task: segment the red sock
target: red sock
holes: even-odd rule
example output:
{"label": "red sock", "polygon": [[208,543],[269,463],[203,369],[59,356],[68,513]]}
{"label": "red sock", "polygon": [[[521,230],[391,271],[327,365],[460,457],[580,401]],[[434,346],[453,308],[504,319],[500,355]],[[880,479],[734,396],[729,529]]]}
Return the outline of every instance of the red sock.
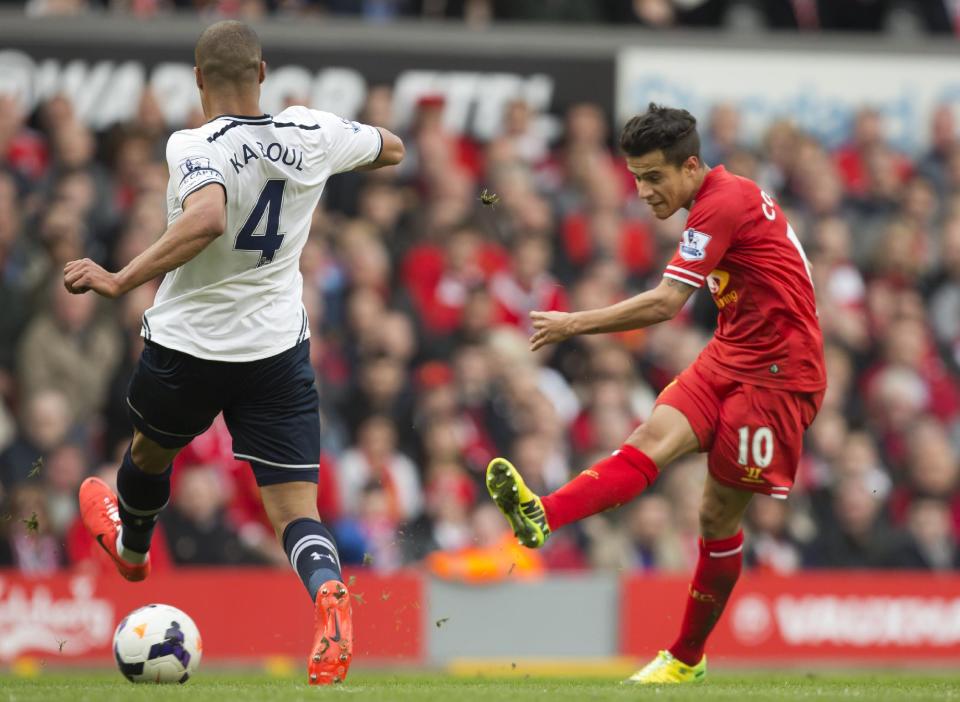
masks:
{"label": "red sock", "polygon": [[625,444],[610,456],[600,461],[551,494],[541,498],[548,525],[552,531],[567,524],[630,501],[650,485],[658,476],[658,469],[652,460],[640,450],[629,444]]}
{"label": "red sock", "polygon": [[679,637],[669,650],[674,657],[687,665],[694,666],[701,660],[707,638],[721,615],[727,600],[741,572],[743,537],[742,531],[731,537],[707,541],[700,539],[698,564],[690,588]]}

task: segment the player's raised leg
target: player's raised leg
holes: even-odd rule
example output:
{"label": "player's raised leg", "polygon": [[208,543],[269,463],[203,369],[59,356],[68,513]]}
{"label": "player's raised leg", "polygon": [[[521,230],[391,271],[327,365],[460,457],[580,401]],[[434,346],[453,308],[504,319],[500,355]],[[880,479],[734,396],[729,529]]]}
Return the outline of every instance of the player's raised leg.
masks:
{"label": "player's raised leg", "polygon": [[121,575],[128,580],[137,581],[145,579],[150,572],[149,548],[153,530],[159,515],[169,500],[170,488],[171,462],[180,448],[165,448],[136,430],[134,437],[124,456],[117,474],[117,495],[100,478],[90,477],[81,484],[79,495],[82,520],[88,531],[111,557]]}
{"label": "player's raised leg", "polygon": [[170,495],[171,463],[180,449],[208,428],[220,410],[216,382],[219,372],[215,364],[147,341],[129,385],[127,400],[129,416],[134,427],[134,436],[117,472],[117,495],[100,479],[90,477],[82,483],[80,490],[81,513],[86,528],[112,558],[122,576],[130,580],[144,580],[150,569],[148,553],[155,524]]}
{"label": "player's raised leg", "polygon": [[315,637],[308,661],[308,681],[318,685],[343,682],[352,660],[353,642],[351,598],[342,576],[338,552],[333,536],[320,520],[317,511],[317,485],[311,482],[297,481],[261,486],[261,495],[267,514],[274,526],[291,563],[315,604]]}
{"label": "player's raised leg", "polygon": [[724,486],[708,474],[700,513],[701,533],[698,562],[688,593],[685,611],[677,640],[666,650],[660,651],[653,661],[629,678],[629,682],[645,684],[696,682],[704,678],[706,671],[705,643],[721,615],[741,571],[743,538],[740,524],[744,513],[754,492]]}
{"label": "player's raised leg", "polygon": [[685,415],[672,406],[656,405],[649,420],[636,429],[619,449],[581,473],[556,491],[541,498],[532,492],[524,483],[518,471],[505,458],[495,458],[489,465],[487,471],[487,489],[523,545],[535,548],[543,545],[551,532],[565,525],[630,501],[654,482],[661,468],[680,456],[700,450],[700,443]]}

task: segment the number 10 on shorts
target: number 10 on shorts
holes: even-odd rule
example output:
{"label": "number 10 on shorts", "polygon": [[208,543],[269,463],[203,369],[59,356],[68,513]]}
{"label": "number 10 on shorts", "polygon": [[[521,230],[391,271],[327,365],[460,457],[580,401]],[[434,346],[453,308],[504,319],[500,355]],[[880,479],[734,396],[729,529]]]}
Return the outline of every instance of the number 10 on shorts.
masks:
{"label": "number 10 on shorts", "polygon": [[752,452],[752,464],[762,469],[769,466],[773,458],[774,444],[772,430],[766,426],[757,428],[751,439],[749,426],[741,426],[739,430],[739,449],[738,460],[739,464],[746,466],[750,464],[750,456]]}

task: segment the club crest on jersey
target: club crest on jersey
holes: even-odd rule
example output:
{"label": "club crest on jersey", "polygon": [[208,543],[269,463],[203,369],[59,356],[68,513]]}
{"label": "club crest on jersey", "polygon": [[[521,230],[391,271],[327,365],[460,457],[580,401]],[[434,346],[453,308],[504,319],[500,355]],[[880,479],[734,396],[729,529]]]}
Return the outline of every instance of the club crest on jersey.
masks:
{"label": "club crest on jersey", "polygon": [[358,133],[360,130],[360,126],[357,122],[353,121],[343,118],[340,119],[346,129],[350,129],[354,133]]}
{"label": "club crest on jersey", "polygon": [[691,261],[703,260],[705,257],[705,252],[708,244],[711,239],[710,235],[688,227],[683,233],[679,247],[679,254],[684,260]]}

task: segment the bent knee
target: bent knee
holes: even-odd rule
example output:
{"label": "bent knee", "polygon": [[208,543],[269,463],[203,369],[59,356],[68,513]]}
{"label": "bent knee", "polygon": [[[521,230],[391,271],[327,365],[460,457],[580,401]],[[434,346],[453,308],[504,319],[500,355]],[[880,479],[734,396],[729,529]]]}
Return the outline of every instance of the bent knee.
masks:
{"label": "bent knee", "polygon": [[689,437],[683,427],[677,427],[666,425],[662,422],[655,422],[649,421],[636,428],[626,442],[644,453],[661,469],[679,457],[696,451],[698,447],[695,437],[690,433]]}
{"label": "bent knee", "polygon": [[139,432],[135,432],[130,448],[130,457],[134,465],[144,472],[150,474],[159,474],[166,470],[176,456],[180,449],[169,449],[162,447],[144,435]]}

